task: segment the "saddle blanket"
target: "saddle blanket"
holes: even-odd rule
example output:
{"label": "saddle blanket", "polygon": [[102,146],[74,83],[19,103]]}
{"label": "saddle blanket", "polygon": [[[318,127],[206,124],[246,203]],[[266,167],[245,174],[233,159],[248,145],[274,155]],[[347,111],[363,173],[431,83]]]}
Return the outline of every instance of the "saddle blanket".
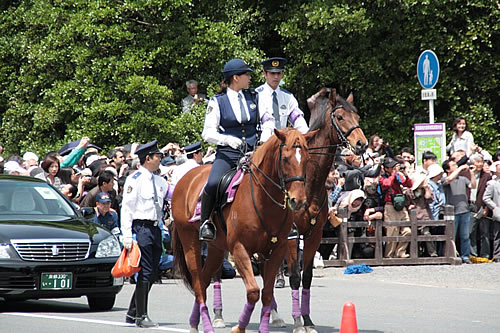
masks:
{"label": "saddle blanket", "polygon": [[[227,200],[219,205],[222,207],[229,203],[233,202],[236,192],[243,179],[245,173],[244,173],[242,169],[238,169],[225,191],[227,195]],[[201,216],[201,201],[200,198],[197,202],[194,214],[187,222],[195,222],[200,220]],[[203,194],[204,186],[200,192],[199,197],[201,197],[202,192]]]}

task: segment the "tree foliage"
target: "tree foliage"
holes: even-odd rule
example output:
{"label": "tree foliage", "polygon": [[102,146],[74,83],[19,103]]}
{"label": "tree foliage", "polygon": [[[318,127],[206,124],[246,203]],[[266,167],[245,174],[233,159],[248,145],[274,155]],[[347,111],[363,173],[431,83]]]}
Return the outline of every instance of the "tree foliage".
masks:
{"label": "tree foliage", "polygon": [[307,1],[195,1],[191,0],[53,1],[18,0],[0,6],[0,141],[9,152],[20,152],[29,149],[42,154],[85,135],[104,148],[136,141],[143,142],[156,138],[163,144],[172,141],[187,144],[200,138],[204,114],[203,107],[198,107],[190,114],[181,114],[180,100],[186,95],[185,81],[194,77],[209,95],[214,95],[222,78],[220,72],[224,62],[233,57],[244,58],[256,71],[252,83],[255,87],[263,80],[259,63],[266,56],[285,56],[291,61],[285,76],[285,86],[294,92],[307,116],[306,98],[317,91],[318,85],[331,85],[344,95],[353,92],[362,117],[362,126],[367,136],[378,133],[396,147],[412,145],[412,123],[428,122],[428,104],[420,99],[420,88],[416,76],[416,61],[421,51],[431,48],[439,56],[441,70],[435,105],[436,122],[446,122],[449,128],[455,116],[465,115],[479,144],[491,150],[498,147],[500,108],[498,96],[500,68],[499,32],[500,12],[498,2],[489,0],[395,1],[384,0],[366,1],[317,0]]}

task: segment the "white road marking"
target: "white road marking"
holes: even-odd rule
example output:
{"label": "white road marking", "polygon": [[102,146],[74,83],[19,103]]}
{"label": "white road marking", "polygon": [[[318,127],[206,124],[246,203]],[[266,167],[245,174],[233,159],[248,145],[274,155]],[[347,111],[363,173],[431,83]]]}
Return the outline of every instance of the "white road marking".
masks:
{"label": "white road marking", "polygon": [[[135,325],[121,322],[108,321],[104,320],[89,319],[81,318],[70,317],[56,316],[44,315],[28,313],[23,313],[15,312],[5,313],[2,314],[7,315],[38,318],[46,319],[61,320],[71,321],[92,323],[97,324],[102,324],[116,326],[131,327],[135,327]],[[160,326],[152,329],[159,330],[174,332],[179,332],[186,333],[190,332],[190,330],[165,327]]]}

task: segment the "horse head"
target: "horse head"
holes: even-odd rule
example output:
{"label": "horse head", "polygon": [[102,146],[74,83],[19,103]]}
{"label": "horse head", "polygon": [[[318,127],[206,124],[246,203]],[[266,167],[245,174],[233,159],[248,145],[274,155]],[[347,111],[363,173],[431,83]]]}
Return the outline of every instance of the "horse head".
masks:
{"label": "horse head", "polygon": [[332,105],[332,109],[330,112],[330,119],[332,127],[331,133],[332,137],[334,135],[333,131],[335,130],[337,137],[341,144],[352,150],[356,155],[360,155],[367,149],[367,140],[362,130],[359,125],[359,120],[360,118],[356,108],[353,105],[353,97],[352,92],[345,101],[341,96],[337,95],[335,89],[333,89],[330,95],[330,102]]}
{"label": "horse head", "polygon": [[274,131],[279,141],[279,160],[278,169],[280,185],[285,189],[285,196],[286,204],[293,210],[298,210],[306,204],[305,181],[306,162],[309,158],[307,140],[311,137],[315,135],[317,130],[303,135],[298,130],[292,129],[287,129],[279,130],[275,129]]}

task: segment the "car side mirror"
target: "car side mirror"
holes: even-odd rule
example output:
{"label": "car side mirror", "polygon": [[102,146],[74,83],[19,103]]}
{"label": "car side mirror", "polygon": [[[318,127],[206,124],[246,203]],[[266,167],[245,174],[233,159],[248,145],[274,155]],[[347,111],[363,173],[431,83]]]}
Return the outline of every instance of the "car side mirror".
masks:
{"label": "car side mirror", "polygon": [[79,209],[83,217],[87,217],[91,216],[95,213],[93,208],[91,207],[83,207]]}

